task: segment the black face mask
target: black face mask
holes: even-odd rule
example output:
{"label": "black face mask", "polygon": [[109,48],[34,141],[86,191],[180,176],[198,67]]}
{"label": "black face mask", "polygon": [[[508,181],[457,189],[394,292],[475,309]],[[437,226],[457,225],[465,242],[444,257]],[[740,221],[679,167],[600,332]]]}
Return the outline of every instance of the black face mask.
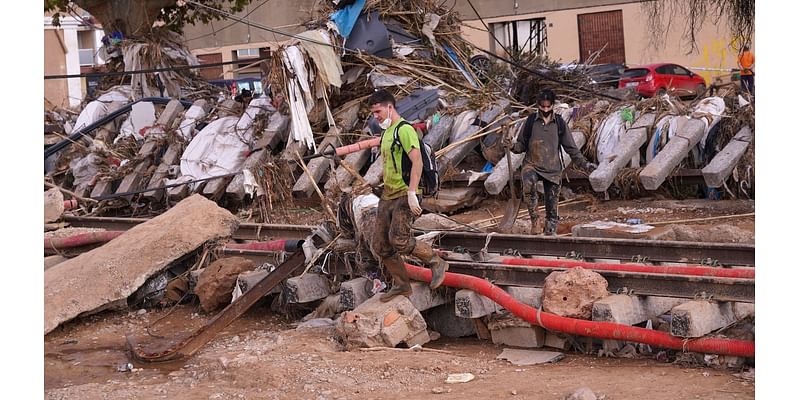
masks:
{"label": "black face mask", "polygon": [[552,107],[550,110],[546,111],[544,111],[540,110],[539,112],[540,116],[544,118],[548,118],[552,115],[553,111]]}

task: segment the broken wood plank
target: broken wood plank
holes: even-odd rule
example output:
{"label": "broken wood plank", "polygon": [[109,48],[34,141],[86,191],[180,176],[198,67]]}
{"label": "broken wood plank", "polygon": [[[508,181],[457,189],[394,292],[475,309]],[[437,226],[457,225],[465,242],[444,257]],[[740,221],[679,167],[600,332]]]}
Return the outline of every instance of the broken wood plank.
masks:
{"label": "broken wood plank", "polygon": [[48,269],[44,274],[44,287],[45,335],[62,323],[82,314],[96,312],[126,301],[127,297],[138,289],[151,276],[163,270],[176,260],[198,249],[206,242],[228,238],[238,227],[238,219],[229,212],[201,196],[194,196],[181,202],[165,213],[136,226],[102,246]]}

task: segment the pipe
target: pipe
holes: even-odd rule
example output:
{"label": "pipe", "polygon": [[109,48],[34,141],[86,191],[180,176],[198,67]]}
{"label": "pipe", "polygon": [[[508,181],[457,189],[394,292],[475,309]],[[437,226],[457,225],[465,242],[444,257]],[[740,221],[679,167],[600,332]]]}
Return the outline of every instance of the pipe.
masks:
{"label": "pipe", "polygon": [[377,136],[376,138],[360,141],[349,145],[341,146],[336,148],[336,155],[341,157],[341,156],[356,152],[362,150],[371,148],[379,146],[381,138]]}
{"label": "pipe", "polygon": [[[728,355],[755,358],[755,342],[735,339],[709,338],[687,339],[676,337],[664,332],[607,322],[589,321],[564,317],[541,311],[519,302],[506,292],[488,281],[474,276],[446,272],[443,285],[472,290],[490,299],[514,314],[530,323],[548,330],[603,339],[627,341],[646,344],[663,348],[702,353]],[[411,279],[427,282],[431,282],[431,270],[408,264],[405,265]]]}
{"label": "pipe", "polygon": [[[105,243],[121,235],[124,231],[98,231],[94,232],[82,233],[66,237],[59,237],[45,238],[44,243],[45,250],[61,250],[95,244]],[[301,247],[303,240],[289,239],[291,240],[277,240],[265,242],[230,243],[225,246],[226,249],[253,250],[264,251],[282,251],[293,252]]]}
{"label": "pipe", "polygon": [[282,251],[293,252],[301,248],[303,240],[291,239],[289,240],[276,240],[264,242],[233,243],[226,244],[225,249],[244,250],[269,251]]}
{"label": "pipe", "polygon": [[59,249],[65,249],[107,242],[121,235],[124,231],[97,231],[95,232],[90,232],[82,233],[66,237],[58,237],[44,238],[44,247],[46,250]]}
{"label": "pipe", "polygon": [[568,260],[549,260],[509,257],[504,257],[501,261],[502,264],[509,265],[564,268],[571,268],[580,267],[594,270],[630,272],[679,275],[704,276],[732,278],[755,279],[755,268],[748,268],[730,269],[710,267],[698,265],[674,266],[657,266],[626,263],[618,264],[602,263]]}
{"label": "pipe", "polygon": [[78,202],[76,199],[73,199],[69,200],[64,200],[63,205],[64,203],[64,209],[66,210],[70,210],[78,207]]}

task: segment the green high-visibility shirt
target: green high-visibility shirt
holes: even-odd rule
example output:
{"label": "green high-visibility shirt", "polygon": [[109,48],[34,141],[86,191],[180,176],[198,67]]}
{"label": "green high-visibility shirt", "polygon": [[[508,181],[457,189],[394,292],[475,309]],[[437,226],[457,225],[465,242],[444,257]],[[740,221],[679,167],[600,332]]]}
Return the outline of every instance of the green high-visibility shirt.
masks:
{"label": "green high-visibility shirt", "polygon": [[[402,148],[396,146],[392,149],[394,130],[400,122],[404,121],[402,118],[384,131],[381,141],[380,150],[383,161],[383,179],[384,185],[382,199],[387,200],[392,200],[405,196],[408,190],[408,186],[404,181],[402,177],[402,161],[403,153],[409,153],[413,148],[420,149],[420,141],[416,132],[412,126],[408,125],[402,125],[398,131],[398,138]],[[421,193],[418,187],[417,193]]]}

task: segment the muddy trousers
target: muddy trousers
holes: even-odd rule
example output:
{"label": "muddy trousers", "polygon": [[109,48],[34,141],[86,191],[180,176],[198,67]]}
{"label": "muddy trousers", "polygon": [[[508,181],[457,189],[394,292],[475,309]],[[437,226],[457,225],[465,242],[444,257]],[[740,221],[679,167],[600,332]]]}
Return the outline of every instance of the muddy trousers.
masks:
{"label": "muddy trousers", "polygon": [[431,268],[433,275],[431,287],[435,289],[441,284],[448,264],[435,254],[431,246],[426,243],[416,241],[411,232],[411,227],[415,217],[409,208],[407,198],[404,196],[395,200],[379,200],[376,222],[377,226],[373,240],[373,251],[380,257],[382,262],[394,280],[393,289],[386,294],[392,294],[381,300],[387,300],[395,295],[411,295],[410,281],[401,256],[411,255],[417,258],[427,267]]}
{"label": "muddy trousers", "polygon": [[536,209],[538,205],[538,194],[536,187],[538,181],[542,181],[544,190],[544,200],[546,213],[544,234],[554,236],[559,219],[558,214],[558,204],[560,189],[560,185],[543,178],[532,169],[523,169],[522,173],[523,193],[523,197],[528,209],[529,214],[531,221],[532,230],[534,230],[538,223],[538,215]]}

